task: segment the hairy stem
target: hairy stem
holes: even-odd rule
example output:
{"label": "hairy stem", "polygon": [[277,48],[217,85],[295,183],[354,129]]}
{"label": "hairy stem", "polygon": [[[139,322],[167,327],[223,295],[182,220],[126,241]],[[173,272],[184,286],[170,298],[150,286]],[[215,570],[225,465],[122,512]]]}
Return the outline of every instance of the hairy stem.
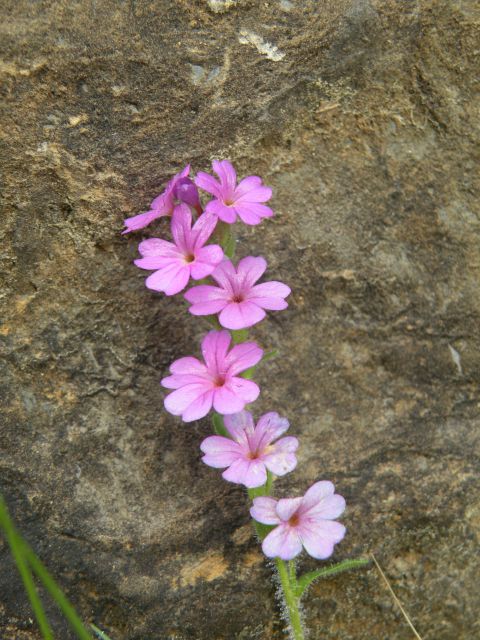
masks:
{"label": "hairy stem", "polygon": [[295,568],[293,563],[286,564],[282,559],[276,557],[275,561],[286,603],[291,628],[294,640],[304,640],[305,637],[299,609],[299,599],[295,596],[296,587]]}

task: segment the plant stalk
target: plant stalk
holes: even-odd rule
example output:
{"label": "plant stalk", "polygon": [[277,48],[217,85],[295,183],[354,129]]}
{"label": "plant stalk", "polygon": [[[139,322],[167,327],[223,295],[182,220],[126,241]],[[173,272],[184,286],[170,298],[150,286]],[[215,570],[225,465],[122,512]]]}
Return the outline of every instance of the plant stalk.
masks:
{"label": "plant stalk", "polygon": [[296,578],[294,576],[295,570],[292,563],[288,568],[286,563],[278,557],[275,561],[279,576],[287,607],[290,624],[294,640],[303,640],[305,639],[299,608],[299,599],[295,594]]}

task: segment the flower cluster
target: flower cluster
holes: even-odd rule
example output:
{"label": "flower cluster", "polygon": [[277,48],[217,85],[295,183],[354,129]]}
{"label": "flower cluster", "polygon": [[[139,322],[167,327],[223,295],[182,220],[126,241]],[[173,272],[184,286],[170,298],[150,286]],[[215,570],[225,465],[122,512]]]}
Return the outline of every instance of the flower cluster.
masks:
{"label": "flower cluster", "polygon": [[[261,416],[256,423],[246,407],[258,398],[261,389],[250,377],[264,356],[264,351],[256,342],[248,339],[246,330],[264,319],[267,311],[286,310],[290,287],[275,280],[259,282],[267,269],[265,257],[247,256],[234,265],[232,226],[238,219],[248,225],[256,225],[275,214],[266,204],[273,192],[256,176],[249,176],[238,182],[235,169],[228,160],[213,161],[213,170],[219,179],[201,171],[192,180],[189,165],[171,179],[163,193],[153,200],[148,211],[125,220],[125,233],[145,228],[155,220],[164,217],[170,218],[170,239],[150,238],[141,242],[135,266],[152,272],[144,282],[148,288],[170,296],[182,292],[192,280],[202,282],[183,293],[192,316],[206,316],[218,329],[207,332],[201,343],[201,359],[191,356],[182,357],[171,364],[170,375],[162,379],[161,384],[170,391],[164,401],[166,410],[188,422],[203,418],[213,409],[216,434],[208,437],[201,443],[202,459],[207,466],[224,470],[222,475],[225,480],[246,486],[254,502],[250,512],[255,522],[266,526],[261,545],[266,556],[290,561],[304,549],[314,558],[325,559],[333,553],[334,546],[345,535],[345,527],[334,520],[344,512],[345,500],[335,493],[333,483],[326,481],[317,482],[301,497],[276,500],[269,495],[273,480],[294,470],[297,464],[298,438],[285,435],[289,428],[289,420],[272,411]],[[213,197],[203,206],[199,189]]]}

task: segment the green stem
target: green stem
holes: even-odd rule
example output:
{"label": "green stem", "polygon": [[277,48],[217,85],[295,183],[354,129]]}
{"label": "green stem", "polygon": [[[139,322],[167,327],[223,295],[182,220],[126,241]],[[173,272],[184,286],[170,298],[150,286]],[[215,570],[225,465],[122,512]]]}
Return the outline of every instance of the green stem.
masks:
{"label": "green stem", "polygon": [[296,580],[294,576],[291,572],[295,570],[293,563],[289,563],[289,567],[281,558],[276,558],[275,561],[286,603],[292,632],[294,640],[303,640],[305,639],[299,608],[299,599],[295,596],[296,584]]}
{"label": "green stem", "polygon": [[4,532],[16,565],[20,574],[34,613],[44,640],[53,640],[54,636],[45,614],[41,601],[39,597],[30,571],[25,559],[22,547],[21,542],[13,524],[9,516],[6,504],[0,495],[0,526]]}
{"label": "green stem", "polygon": [[350,559],[307,573],[300,577],[297,582],[296,593],[299,599],[300,599],[304,592],[310,585],[313,582],[318,579],[332,576],[342,572],[358,568],[363,567],[369,564],[369,558],[359,558],[357,559]]}

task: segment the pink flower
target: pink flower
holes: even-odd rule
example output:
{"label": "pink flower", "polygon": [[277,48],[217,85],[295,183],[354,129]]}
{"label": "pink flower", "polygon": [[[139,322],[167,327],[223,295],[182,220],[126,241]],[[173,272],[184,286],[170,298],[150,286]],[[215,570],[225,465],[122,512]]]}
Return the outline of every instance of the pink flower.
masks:
{"label": "pink flower", "polygon": [[212,166],[221,181],[218,181],[207,173],[199,172],[194,180],[197,186],[213,195],[214,199],[208,203],[205,210],[214,213],[222,220],[227,223],[234,223],[238,215],[245,224],[256,225],[264,218],[274,216],[273,211],[263,204],[271,198],[272,192],[271,188],[264,186],[260,177],[250,176],[243,179],[237,186],[236,181],[236,172],[229,161],[213,161]]}
{"label": "pink flower", "polygon": [[253,500],[253,505],[250,511],[252,517],[258,522],[269,525],[278,525],[263,539],[262,548],[266,556],[271,558],[278,557],[284,560],[291,560],[301,552],[303,546],[310,555],[318,559],[327,559],[333,552],[334,545],[342,540],[346,531],[345,526],[333,520],[344,512],[345,506],[345,501],[343,497],[334,493],[334,485],[328,481],[321,481],[314,484],[306,493],[304,497],[278,500],[268,497],[258,497]]}
{"label": "pink flower", "polygon": [[255,428],[251,412],[243,411],[233,415],[225,416],[224,423],[232,439],[220,436],[210,436],[203,441],[200,448],[205,455],[201,458],[205,464],[215,468],[222,468],[229,467],[222,473],[223,478],[231,482],[242,484],[249,488],[259,487],[265,484],[267,480],[267,469],[276,475],[281,476],[293,470],[297,463],[295,452],[298,447],[298,440],[294,437],[287,437],[276,440],[289,429],[289,421],[273,412],[262,415]]}
{"label": "pink flower", "polygon": [[185,423],[204,417],[212,407],[220,414],[233,414],[243,410],[245,405],[256,400],[260,391],[256,383],[236,375],[257,364],[263,356],[263,351],[255,342],[247,342],[235,345],[228,353],[231,337],[228,331],[210,331],[202,340],[202,352],[205,363],[193,357],[183,357],[173,363],[170,367],[171,376],[165,378],[160,382],[164,387],[175,390],[166,397],[164,402],[166,410],[175,415],[181,415]]}
{"label": "pink flower", "polygon": [[125,234],[145,227],[158,218],[172,215],[176,205],[182,202],[199,209],[200,205],[197,188],[193,182],[188,176],[190,169],[190,165],[187,165],[182,171],[174,176],[167,185],[165,191],[154,199],[150,205],[151,209],[148,211],[126,219],[124,221],[126,228],[122,233]]}
{"label": "pink flower", "polygon": [[219,245],[204,245],[211,235],[217,223],[217,218],[212,214],[202,214],[192,227],[192,215],[188,205],[182,204],[176,207],[172,217],[171,229],[175,243],[156,238],[148,239],[140,243],[139,248],[142,258],[135,260],[135,265],[143,269],[157,270],[147,278],[145,283],[148,288],[158,291],[162,291],[167,295],[174,295],[183,289],[191,277],[196,280],[201,279],[211,274],[223,258],[223,251]]}
{"label": "pink flower", "polygon": [[220,324],[225,328],[235,330],[249,327],[261,321],[266,315],[265,310],[281,310],[287,308],[289,304],[283,299],[291,293],[290,287],[280,282],[272,281],[253,286],[255,282],[262,276],[268,265],[263,257],[246,257],[240,261],[236,269],[226,257],[211,275],[220,286],[201,285],[194,287],[186,292],[185,297],[192,305],[188,310],[194,315],[208,315],[220,312],[219,319]]}

